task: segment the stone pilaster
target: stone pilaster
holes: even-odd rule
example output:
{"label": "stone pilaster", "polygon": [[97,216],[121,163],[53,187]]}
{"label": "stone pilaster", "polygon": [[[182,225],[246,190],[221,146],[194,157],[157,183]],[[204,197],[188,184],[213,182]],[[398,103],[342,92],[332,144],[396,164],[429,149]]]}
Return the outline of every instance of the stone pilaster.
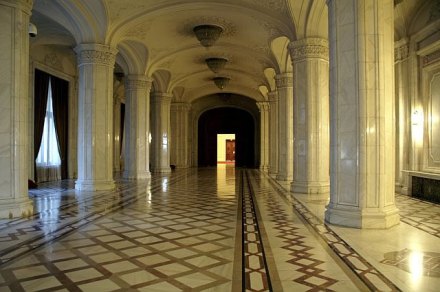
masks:
{"label": "stone pilaster", "polygon": [[181,102],[175,102],[171,104],[171,115],[170,119],[171,125],[170,157],[170,164],[174,165],[178,168],[185,168],[189,167],[189,118],[190,104]]}
{"label": "stone pilaster", "polygon": [[394,131],[394,39],[393,0],[328,0],[329,12],[330,61],[331,145],[331,193],[325,216],[326,223],[361,228],[387,228],[399,224],[399,215],[395,203],[394,169],[395,159],[394,146],[395,142]]}
{"label": "stone pilaster", "polygon": [[123,138],[121,135],[121,101],[118,97],[114,97],[113,100],[114,101],[113,106],[114,115],[113,124],[113,129],[114,145],[113,150],[114,148],[113,155],[113,171],[119,172],[121,169],[121,162],[120,164],[121,156],[121,141]]}
{"label": "stone pilaster", "polygon": [[269,174],[276,176],[278,172],[278,114],[277,116],[278,108],[278,95],[277,91],[270,91],[268,95],[270,106],[269,116],[270,121],[269,132]]}
{"label": "stone pilaster", "polygon": [[396,192],[402,194],[408,194],[409,174],[404,170],[410,170],[411,168],[409,164],[411,137],[411,101],[410,94],[409,63],[409,45],[406,40],[396,43],[394,56],[395,56],[395,91],[397,109],[396,107],[396,145],[395,184]]}
{"label": "stone pilaster", "polygon": [[149,163],[149,147],[150,99],[151,79],[146,76],[140,75],[128,75],[126,79],[126,93],[125,136],[125,147],[124,166],[125,168],[123,176],[128,179],[145,179],[150,178]]}
{"label": "stone pilaster", "polygon": [[113,72],[115,61],[116,50],[105,45],[97,44],[80,44],[75,49],[77,54],[79,75],[78,82],[78,178],[74,187],[78,190],[92,191],[113,189],[115,186],[113,178],[113,102]]}
{"label": "stone pilaster", "polygon": [[278,146],[279,144],[278,153],[278,172],[276,178],[278,180],[291,182],[293,178],[293,100],[293,77],[292,73],[285,73],[283,74],[276,75],[276,85],[278,93]]}
{"label": "stone pilaster", "polygon": [[269,122],[270,102],[256,102],[260,112],[260,169],[267,172],[269,169],[269,147],[270,149],[269,140],[269,126],[270,126]]}
{"label": "stone pilaster", "polygon": [[170,138],[170,110],[172,94],[166,93],[157,93],[157,92],[152,95],[151,106],[151,118],[152,128],[151,126],[152,140],[151,171],[159,173],[167,173],[171,171],[170,166],[170,150],[169,146]]}
{"label": "stone pilaster", "polygon": [[17,0],[0,0],[0,59],[1,65],[0,69],[2,74],[0,96],[0,218],[24,217],[32,215],[33,211],[32,203],[28,196],[28,170],[31,166],[28,160],[28,151],[29,139],[28,135],[29,121],[28,113],[29,109],[29,41],[28,28],[32,5],[33,1]]}
{"label": "stone pilaster", "polygon": [[329,146],[329,89],[328,80],[329,76],[328,53],[328,41],[320,38],[309,38],[292,42],[289,46],[294,72],[294,127],[295,138],[294,147],[294,173],[291,191],[297,193],[304,193],[309,195],[309,199],[322,199],[328,197],[330,189],[329,164],[330,159]]}

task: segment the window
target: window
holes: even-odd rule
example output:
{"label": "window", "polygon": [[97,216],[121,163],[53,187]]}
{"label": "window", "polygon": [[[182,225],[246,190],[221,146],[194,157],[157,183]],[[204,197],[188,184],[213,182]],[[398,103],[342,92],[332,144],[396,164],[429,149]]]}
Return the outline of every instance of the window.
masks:
{"label": "window", "polygon": [[53,112],[52,99],[52,95],[51,80],[49,79],[48,99],[47,100],[46,113],[43,132],[41,145],[38,154],[36,161],[37,167],[44,167],[59,166],[61,165],[61,161],[58,149],[58,145],[57,136],[55,130],[54,117]]}

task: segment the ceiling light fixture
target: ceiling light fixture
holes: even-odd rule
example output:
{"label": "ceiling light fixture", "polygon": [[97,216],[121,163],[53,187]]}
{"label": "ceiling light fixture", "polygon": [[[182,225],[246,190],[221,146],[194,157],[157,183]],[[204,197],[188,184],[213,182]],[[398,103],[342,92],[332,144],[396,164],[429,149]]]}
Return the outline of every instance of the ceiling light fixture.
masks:
{"label": "ceiling light fixture", "polygon": [[224,67],[228,60],[224,58],[220,58],[214,57],[213,58],[209,58],[205,59],[205,61],[210,70],[216,73],[220,72]]}
{"label": "ceiling light fixture", "polygon": [[226,77],[215,77],[212,79],[217,87],[221,90],[223,90],[228,84],[230,80],[230,78]]}
{"label": "ceiling light fixture", "polygon": [[205,47],[209,47],[213,45],[218,39],[223,31],[223,28],[219,26],[206,24],[207,25],[199,25],[193,28],[193,31],[195,34],[200,43]]}

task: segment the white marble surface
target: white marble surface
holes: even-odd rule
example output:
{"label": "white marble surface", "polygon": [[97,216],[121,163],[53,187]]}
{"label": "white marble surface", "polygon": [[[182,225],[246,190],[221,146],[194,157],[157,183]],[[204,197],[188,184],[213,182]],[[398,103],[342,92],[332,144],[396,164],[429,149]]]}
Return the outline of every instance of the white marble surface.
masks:
{"label": "white marble surface", "polygon": [[170,111],[172,94],[166,93],[160,93],[154,92],[151,98],[151,132],[152,136],[151,147],[151,172],[166,173],[171,172],[170,165],[170,147],[169,143],[170,135]]}
{"label": "white marble surface", "polygon": [[270,127],[269,123],[270,119],[269,115],[270,111],[270,102],[256,102],[260,112],[260,169],[264,171],[268,171],[269,167],[269,127]]}
{"label": "white marble surface", "polygon": [[379,1],[374,5],[367,5],[367,1],[362,1],[363,5],[346,0],[329,2],[330,36],[330,62],[331,138],[331,199],[326,212],[326,220],[331,223],[364,228],[388,228],[399,223],[398,211],[394,203],[394,126],[394,99],[389,97],[394,95],[393,69],[394,65],[393,20],[393,0]]}
{"label": "white marble surface", "polygon": [[190,104],[182,102],[173,102],[171,105],[171,114],[170,118],[171,126],[170,163],[171,165],[175,165],[178,168],[186,168],[190,166],[189,157],[189,149],[190,145],[189,136],[189,118]]}
{"label": "white marble surface", "polygon": [[27,1],[19,0],[12,5],[8,1],[0,3],[0,61],[2,65],[0,71],[2,77],[0,83],[0,181],[0,218],[27,216],[32,214],[32,204],[27,195],[28,188],[27,183],[29,165],[28,164],[28,118],[29,96],[28,92],[29,70],[29,40],[27,28],[29,21],[31,6]]}

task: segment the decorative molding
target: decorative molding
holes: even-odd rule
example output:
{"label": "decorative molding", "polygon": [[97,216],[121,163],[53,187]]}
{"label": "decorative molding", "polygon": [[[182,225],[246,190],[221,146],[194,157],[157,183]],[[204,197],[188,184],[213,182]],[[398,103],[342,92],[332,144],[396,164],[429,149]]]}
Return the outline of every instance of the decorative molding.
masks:
{"label": "decorative molding", "polygon": [[78,66],[87,64],[91,64],[104,65],[113,67],[115,63],[115,59],[117,50],[104,45],[96,44],[79,44],[75,49],[77,54],[78,62]]}
{"label": "decorative molding", "polygon": [[293,78],[292,74],[279,74],[275,76],[275,79],[277,88],[280,88],[293,87]]}
{"label": "decorative molding", "polygon": [[440,50],[438,50],[434,52],[423,57],[423,63],[422,61],[423,67],[424,67],[436,62],[440,61]]}
{"label": "decorative molding", "polygon": [[48,66],[58,69],[61,71],[63,71],[63,67],[60,59],[59,59],[57,54],[53,52],[49,52],[51,53],[47,53],[44,58],[44,63]]}
{"label": "decorative molding", "polygon": [[399,62],[407,59],[409,55],[409,45],[407,44],[406,44],[399,46],[394,49],[394,56],[395,62]]}
{"label": "decorative molding", "polygon": [[158,92],[154,92],[151,97],[152,97],[152,102],[155,103],[171,104],[171,101],[173,97],[173,94],[169,93]]}
{"label": "decorative molding", "polygon": [[266,9],[269,9],[273,11],[276,11],[283,14],[287,14],[289,10],[286,4],[286,1],[282,0],[268,0],[264,1],[258,0],[244,0],[247,2],[251,3],[252,5],[256,5],[261,6]]}
{"label": "decorative molding", "polygon": [[267,96],[268,95],[269,102],[274,103],[276,103],[278,100],[278,95],[277,91],[270,91],[272,92],[268,92]]}
{"label": "decorative molding", "polygon": [[312,58],[318,58],[323,59],[327,61],[329,60],[329,47],[327,39],[317,38],[307,38],[300,40],[291,42],[288,46],[290,52],[291,58],[293,62],[297,61],[301,61],[305,59]]}
{"label": "decorative molding", "polygon": [[148,21],[136,25],[129,29],[129,30],[123,35],[130,38],[136,38],[141,40],[145,40],[146,38],[146,36],[150,30],[152,23],[152,21]]}
{"label": "decorative molding", "polygon": [[178,112],[188,112],[191,108],[191,104],[184,102],[172,102],[171,105],[171,111]]}
{"label": "decorative molding", "polygon": [[141,76],[130,76],[129,74],[128,78],[126,78],[125,82],[126,90],[148,90],[151,88],[152,80],[152,79],[147,77]]}
{"label": "decorative molding", "polygon": [[258,107],[260,112],[264,111],[266,112],[270,110],[270,102],[265,101],[263,102],[258,102],[256,103]]}

